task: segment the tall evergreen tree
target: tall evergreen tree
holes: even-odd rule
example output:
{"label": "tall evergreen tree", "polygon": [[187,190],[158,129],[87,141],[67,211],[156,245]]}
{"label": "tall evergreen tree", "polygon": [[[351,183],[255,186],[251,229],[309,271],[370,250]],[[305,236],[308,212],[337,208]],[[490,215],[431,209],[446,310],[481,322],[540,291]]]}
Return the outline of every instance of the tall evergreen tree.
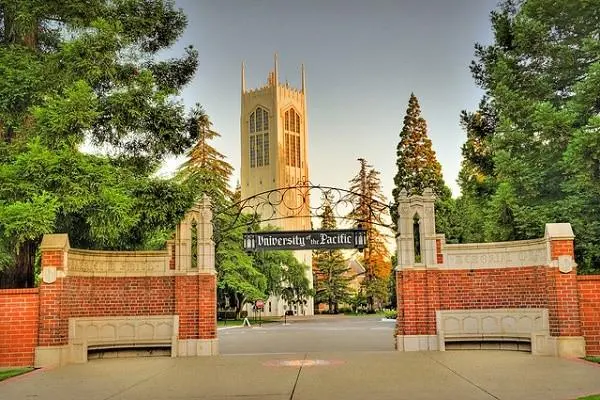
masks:
{"label": "tall evergreen tree", "polygon": [[512,237],[522,239],[541,236],[546,222],[571,222],[577,237],[575,244],[576,258],[581,270],[590,270],[600,264],[599,173],[600,146],[598,140],[600,101],[600,73],[598,27],[600,23],[599,5],[594,1],[577,0],[565,2],[553,0],[505,0],[490,14],[495,43],[488,46],[477,45],[471,69],[476,82],[486,91],[498,113],[498,125],[492,144],[494,167],[499,184],[491,200],[504,215],[489,223],[493,239]]}
{"label": "tall evergreen tree", "polygon": [[188,120],[188,129],[199,139],[194,146],[187,153],[188,158],[180,167],[176,177],[181,180],[196,193],[209,196],[213,204],[220,208],[224,207],[226,203],[232,201],[234,193],[230,189],[229,182],[234,168],[226,161],[225,156],[213,147],[209,142],[220,136],[218,132],[212,130],[212,124],[208,116],[198,103],[191,111]]}
{"label": "tall evergreen tree", "polygon": [[[337,313],[339,303],[348,301],[350,297],[350,293],[349,284],[352,278],[348,274],[350,268],[346,265],[346,261],[341,250],[313,250],[313,273],[315,277],[315,308],[318,308],[318,304],[324,303],[328,305],[328,309],[329,313]],[[325,197],[325,203],[323,207],[323,213],[321,216],[321,230],[331,230],[336,229],[336,223],[331,205]]]}
{"label": "tall evergreen tree", "polygon": [[350,191],[357,194],[353,196],[354,210],[349,217],[359,222],[367,232],[368,242],[366,247],[363,251],[363,265],[366,271],[362,283],[369,311],[374,311],[376,303],[383,304],[387,303],[387,282],[391,273],[391,266],[384,236],[376,226],[383,225],[388,215],[388,210],[385,197],[382,192],[379,174],[365,159],[359,158],[360,167],[356,176],[350,180]]}
{"label": "tall evergreen tree", "polygon": [[441,233],[445,233],[450,241],[454,240],[458,234],[454,230],[457,218],[454,202],[452,198],[450,189],[444,183],[440,164],[437,160],[431,141],[427,135],[427,127],[425,119],[421,115],[421,111],[418,100],[415,95],[411,93],[396,152],[397,158],[397,172],[394,178],[393,199],[393,205],[391,209],[392,223],[396,226],[398,218],[398,197],[401,191],[405,190],[410,195],[421,194],[425,188],[430,187],[436,196],[436,230]]}
{"label": "tall evergreen tree", "polygon": [[[475,112],[462,111],[460,117],[460,123],[468,138],[462,147],[462,157],[461,168],[459,172],[458,183],[461,189],[461,195],[456,201],[457,212],[461,217],[458,222],[460,234],[458,238],[459,242],[483,242],[492,236],[488,231],[491,223],[483,223],[486,229],[482,229],[482,222],[494,217],[490,211],[490,201],[497,188],[496,172],[494,163],[492,142],[495,134],[498,121],[497,113],[490,99],[484,97],[480,103],[478,108]],[[494,214],[499,210],[493,209]]]}
{"label": "tall evergreen tree", "polygon": [[[42,234],[50,232],[68,232],[73,246],[93,248],[131,249],[146,248],[167,230],[172,229],[192,203],[192,196],[173,182],[153,178],[152,174],[165,156],[182,154],[195,140],[194,133],[186,129],[184,108],[176,97],[193,76],[197,65],[197,52],[190,47],[182,58],[160,61],[156,54],[172,45],[181,35],[186,25],[186,16],[168,0],[106,0],[61,2],[42,0],[21,1],[8,0],[0,2],[0,158],[0,267],[0,286],[32,286],[34,279],[34,260]],[[94,155],[78,151],[85,142],[96,145]]]}

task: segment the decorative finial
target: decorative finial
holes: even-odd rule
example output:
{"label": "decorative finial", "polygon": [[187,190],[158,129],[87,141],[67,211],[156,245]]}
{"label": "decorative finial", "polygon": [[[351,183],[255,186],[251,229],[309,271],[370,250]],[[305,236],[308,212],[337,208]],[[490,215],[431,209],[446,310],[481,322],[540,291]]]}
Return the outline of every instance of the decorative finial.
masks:
{"label": "decorative finial", "polygon": [[274,57],[274,77],[275,85],[277,85],[279,81],[278,76],[278,56],[277,52],[275,52]]}
{"label": "decorative finial", "polygon": [[242,94],[245,93],[246,89],[245,70],[245,63],[246,62],[242,61],[241,70],[241,90]]}

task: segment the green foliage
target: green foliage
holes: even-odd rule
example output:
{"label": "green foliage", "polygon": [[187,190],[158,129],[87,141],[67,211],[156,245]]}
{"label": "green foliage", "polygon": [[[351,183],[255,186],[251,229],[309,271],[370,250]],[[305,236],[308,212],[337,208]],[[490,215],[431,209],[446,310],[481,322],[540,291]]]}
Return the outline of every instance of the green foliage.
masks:
{"label": "green foliage", "polygon": [[[328,304],[329,313],[337,313],[339,304],[348,301],[350,297],[350,291],[349,284],[353,278],[349,274],[351,269],[347,266],[345,257],[340,250],[313,250],[313,268],[315,291],[315,304]],[[323,209],[323,213],[321,216],[321,229],[326,230],[332,230],[336,229],[336,223],[331,205],[326,197]]]}
{"label": "green foliage", "polygon": [[421,110],[418,100],[415,95],[411,93],[396,153],[397,157],[397,172],[394,178],[393,199],[391,214],[393,224],[396,228],[398,217],[398,198],[403,189],[409,195],[420,195],[425,188],[431,188],[436,196],[436,231],[445,233],[450,242],[455,241],[459,234],[455,228],[458,217],[450,189],[444,183],[440,164],[437,160],[431,141],[427,135],[427,127],[425,119],[421,115]]}
{"label": "green foliage", "polygon": [[600,224],[598,220],[598,189],[600,182],[600,149],[598,115],[600,111],[600,44],[597,27],[600,23],[597,3],[581,0],[566,2],[554,0],[526,0],[517,2],[504,0],[491,15],[494,43],[488,46],[477,45],[471,70],[476,81],[486,92],[486,97],[475,114],[463,112],[462,122],[467,131],[467,142],[463,148],[463,165],[459,181],[463,194],[461,209],[467,212],[462,239],[477,238],[473,234],[474,218],[485,224],[485,240],[527,239],[540,236],[547,222],[571,222],[576,235],[576,257],[580,271],[591,271],[600,267]]}
{"label": "green foliage", "polygon": [[200,105],[196,105],[190,112],[187,123],[189,131],[199,140],[187,154],[188,160],[182,164],[176,177],[198,194],[209,196],[212,202],[219,208],[223,207],[227,201],[231,199],[233,194],[229,187],[229,180],[234,168],[225,160],[225,156],[216,150],[209,142],[220,136],[216,131],[212,130],[209,118]]}
{"label": "green foliage", "polygon": [[[68,232],[72,245],[90,248],[132,249],[156,248],[192,204],[193,198],[190,191],[178,184],[151,177],[165,156],[182,154],[196,139],[198,131],[189,128],[183,106],[176,98],[185,84],[191,80],[197,65],[197,53],[191,48],[179,59],[157,60],[159,52],[173,44],[185,29],[186,17],[168,0],[77,0],[66,2],[35,0],[25,2],[12,0],[0,2],[0,172],[0,267],[12,277],[10,282],[0,276],[0,286],[33,286],[33,258],[42,235],[48,232]],[[80,149],[91,144],[96,146],[93,154],[84,154]]]}
{"label": "green foliage", "polygon": [[415,95],[411,93],[396,152],[397,158],[397,172],[394,178],[394,187],[393,192],[394,204],[392,213],[393,221],[397,221],[397,199],[401,191],[405,190],[408,194],[421,194],[425,188],[432,188],[438,196],[442,191],[444,186],[441,170],[441,166],[437,160],[430,141],[427,135],[427,127],[425,119],[421,117],[421,110],[418,100]]}
{"label": "green foliage", "polygon": [[380,305],[387,303],[388,297],[387,286],[384,282],[388,280],[391,270],[389,260],[389,254],[384,236],[377,226],[385,221],[388,214],[385,197],[382,193],[379,173],[361,157],[359,171],[355,177],[350,180],[350,190],[353,194],[354,212],[351,217],[360,221],[367,233],[368,241],[367,246],[363,251],[362,263],[366,271],[361,284],[367,299],[369,311],[374,311],[376,303]]}

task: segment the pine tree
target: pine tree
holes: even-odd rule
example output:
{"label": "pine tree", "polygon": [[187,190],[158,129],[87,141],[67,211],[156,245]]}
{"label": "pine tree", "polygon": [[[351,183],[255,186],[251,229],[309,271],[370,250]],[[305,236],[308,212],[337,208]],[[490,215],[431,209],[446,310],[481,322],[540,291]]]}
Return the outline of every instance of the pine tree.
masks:
{"label": "pine tree", "polygon": [[425,188],[431,188],[438,197],[446,192],[441,171],[441,166],[437,159],[430,140],[427,135],[427,128],[425,119],[421,115],[421,111],[418,100],[415,95],[411,93],[397,149],[397,172],[394,178],[392,217],[394,223],[397,223],[397,200],[400,193],[403,189],[409,194],[421,194]]}
{"label": "pine tree", "polygon": [[572,223],[576,237],[575,250],[579,271],[596,269],[600,262],[600,221],[598,217],[600,188],[600,142],[598,133],[600,125],[600,65],[598,61],[598,28],[600,21],[597,2],[579,0],[567,1],[545,0],[505,0],[490,14],[494,40],[490,46],[476,45],[471,71],[476,82],[486,93],[498,114],[498,127],[491,144],[497,184],[490,203],[497,209],[497,213],[486,220],[488,240],[501,240],[507,238],[524,239],[542,236],[545,223],[563,221]]}
{"label": "pine tree", "polygon": [[397,149],[397,172],[394,178],[393,203],[391,210],[392,222],[396,227],[398,216],[398,197],[401,191],[405,190],[410,195],[416,195],[421,194],[425,188],[431,188],[436,196],[436,232],[445,233],[448,241],[453,242],[459,234],[456,230],[458,217],[455,204],[450,189],[445,185],[441,170],[441,166],[437,159],[430,140],[427,135],[427,128],[425,119],[421,115],[421,110],[416,96],[411,93]]}
{"label": "pine tree", "polygon": [[369,311],[374,311],[376,303],[383,304],[387,302],[387,281],[391,273],[391,266],[384,236],[376,227],[384,224],[388,211],[385,197],[382,192],[379,174],[365,159],[359,158],[360,166],[359,171],[355,177],[350,180],[350,192],[354,193],[352,200],[354,209],[349,218],[358,221],[367,232],[368,243],[363,252],[363,265],[366,271],[362,283]]}
{"label": "pine tree", "polygon": [[[313,250],[313,272],[315,279],[315,304],[317,309],[318,304],[324,303],[328,304],[328,309],[329,313],[337,313],[339,303],[348,301],[350,297],[350,293],[349,284],[352,278],[348,276],[349,268],[346,264],[345,258],[340,250]],[[334,217],[332,208],[327,199],[324,199],[323,213],[321,216],[321,230],[332,230],[336,229],[336,222]]]}
{"label": "pine tree", "polygon": [[[490,233],[486,233],[487,229],[482,229],[482,219],[496,218],[491,215],[490,202],[497,188],[497,182],[492,143],[496,130],[498,122],[497,112],[489,98],[485,97],[481,101],[477,110],[473,112],[462,111],[460,117],[460,123],[468,138],[461,148],[462,156],[461,168],[458,178],[458,183],[461,189],[461,195],[456,202],[457,212],[462,217],[458,220],[460,233],[458,238],[459,242],[484,242],[490,237]],[[484,227],[490,227],[490,223],[486,223]],[[494,208],[493,212],[498,211]]]}
{"label": "pine tree", "polygon": [[214,148],[209,142],[220,136],[217,132],[211,129],[212,125],[207,114],[198,103],[192,110],[188,119],[188,128],[198,140],[194,147],[187,152],[188,160],[181,165],[177,175],[178,179],[184,182],[199,195],[205,194],[209,196],[213,204],[220,208],[228,201],[232,200],[234,194],[229,187],[229,181],[234,168],[225,160],[225,156]]}

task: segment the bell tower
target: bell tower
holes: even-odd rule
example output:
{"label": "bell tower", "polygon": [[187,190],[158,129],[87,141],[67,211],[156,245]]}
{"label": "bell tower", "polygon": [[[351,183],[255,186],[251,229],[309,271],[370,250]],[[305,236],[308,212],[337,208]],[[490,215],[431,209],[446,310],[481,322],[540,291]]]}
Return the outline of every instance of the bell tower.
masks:
{"label": "bell tower", "polygon": [[[245,63],[242,63],[241,76],[241,117],[240,121],[241,145],[241,198],[245,199],[266,191],[293,186],[309,180],[308,155],[308,140],[305,73],[303,64],[301,68],[301,88],[295,88],[279,81],[278,58],[275,53],[273,69],[268,73],[266,83],[260,87],[252,89],[246,87]],[[310,206],[307,192],[303,197],[296,189],[287,191],[282,203],[277,208],[278,216],[294,216],[294,218],[286,218],[265,222],[286,231],[311,230]],[[271,296],[265,303],[265,315],[280,315],[291,310],[295,315],[312,315],[314,311],[312,298],[308,298],[306,304],[287,304],[281,297]],[[309,267],[306,273],[312,288],[312,252],[308,250],[294,251],[295,258]]]}
{"label": "bell tower", "polygon": [[[246,198],[265,191],[292,186],[309,179],[308,164],[308,145],[306,99],[306,87],[304,65],[301,66],[301,88],[296,88],[279,82],[278,59],[275,53],[273,70],[269,72],[266,83],[261,87],[253,89],[246,89],[245,65],[242,63],[241,83],[241,197]],[[308,208],[305,218],[284,219],[279,221],[273,221],[272,225],[276,225],[285,230],[311,230]],[[293,204],[297,199],[290,193],[290,200]],[[285,208],[278,211],[285,215]]]}

